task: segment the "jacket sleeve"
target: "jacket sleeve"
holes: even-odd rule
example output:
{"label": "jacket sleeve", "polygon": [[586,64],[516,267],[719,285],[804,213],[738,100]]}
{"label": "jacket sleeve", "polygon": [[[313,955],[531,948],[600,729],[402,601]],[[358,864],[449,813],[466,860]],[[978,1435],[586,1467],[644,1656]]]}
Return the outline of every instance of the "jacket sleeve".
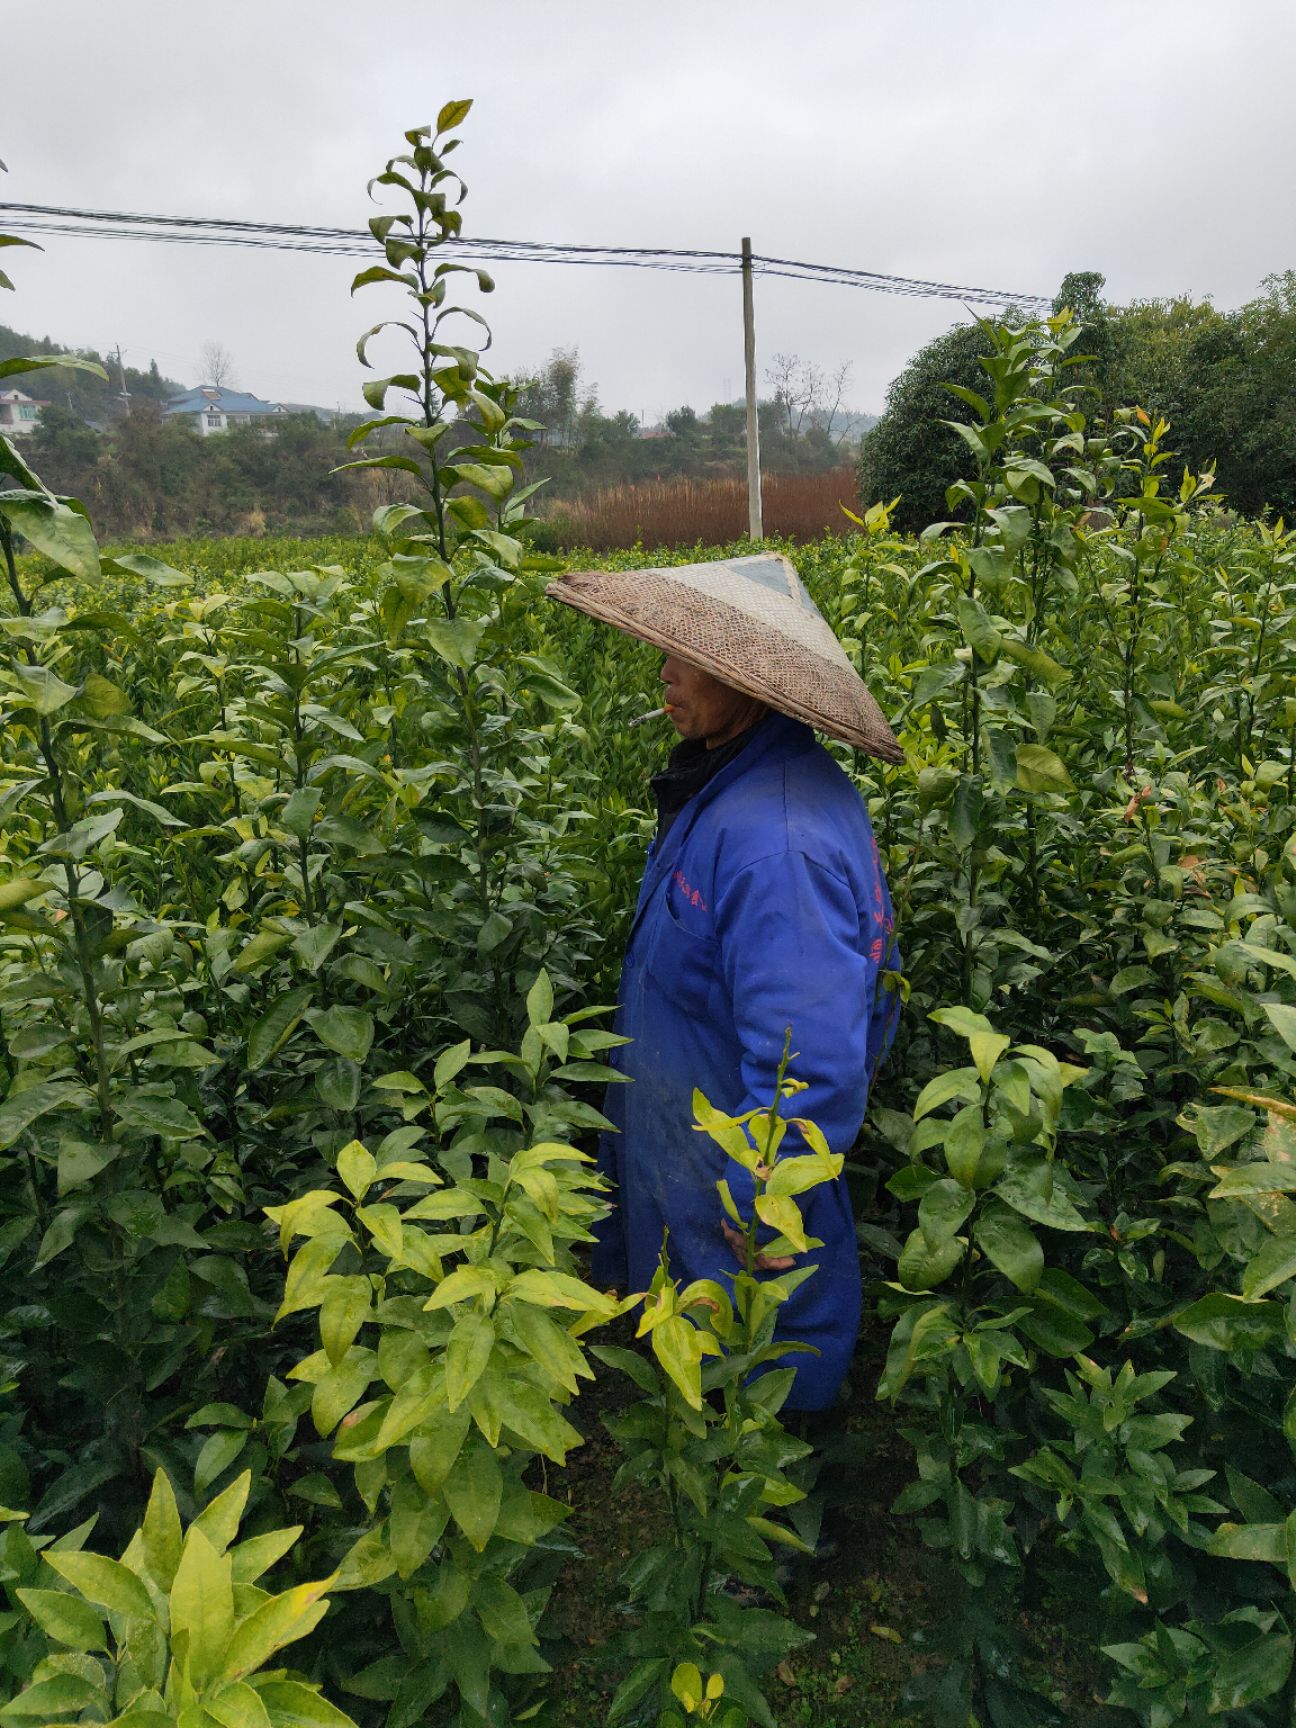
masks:
{"label": "jacket sleeve", "polygon": [[[788,1075],[807,1083],[807,1089],[784,1106],[785,1112],[816,1121],[834,1152],[849,1152],[864,1117],[872,1068],[879,1053],[869,1049],[879,965],[881,922],[838,875],[799,851],[793,850],[757,861],[734,878],[719,899],[716,911],[722,965],[741,1051],[742,1099],[718,1104],[732,1115],[770,1106],[787,1028],[792,1032]],[[752,1175],[731,1159],[726,1175],[739,1209],[748,1212],[753,1198]],[[791,1151],[798,1137],[793,1129],[783,1147]]]}

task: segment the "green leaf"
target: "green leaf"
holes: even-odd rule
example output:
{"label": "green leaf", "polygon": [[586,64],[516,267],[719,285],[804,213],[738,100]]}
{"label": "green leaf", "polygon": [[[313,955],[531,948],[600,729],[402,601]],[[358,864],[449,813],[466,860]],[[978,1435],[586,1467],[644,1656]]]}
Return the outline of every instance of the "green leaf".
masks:
{"label": "green leaf", "polygon": [[255,934],[242,949],[230,969],[233,974],[244,974],[255,969],[272,957],[293,940],[291,934],[264,928]]}
{"label": "green leaf", "polygon": [[947,1071],[936,1076],[924,1086],[915,1104],[913,1115],[916,1122],[951,1100],[958,1099],[966,1103],[978,1101],[981,1096],[980,1078],[976,1069],[971,1067]]}
{"label": "green leaf", "polygon": [[991,622],[983,607],[974,599],[965,595],[958,595],[956,602],[956,612],[960,628],[965,640],[984,664],[993,665],[999,654],[1003,639],[1000,633]]}
{"label": "green leaf", "polygon": [[1241,1711],[1262,1700],[1271,1697],[1282,1689],[1292,1668],[1293,1640],[1289,1635],[1274,1630],[1254,1637],[1239,1648],[1230,1648],[1219,1654],[1211,1680],[1209,1708],[1212,1717]]}
{"label": "green leaf", "polygon": [[251,1472],[246,1470],[235,1482],[209,1503],[193,1522],[189,1530],[199,1529],[218,1553],[223,1553],[235,1539],[251,1486]]}
{"label": "green leaf", "polygon": [[87,1602],[62,1590],[18,1588],[15,1593],[40,1627],[54,1641],[80,1652],[107,1650],[106,1626],[103,1617]]}
{"label": "green leaf", "polygon": [[51,892],[51,884],[39,878],[17,877],[0,883],[0,915],[23,906]]}
{"label": "green leaf", "polygon": [[189,1527],[169,1597],[171,1640],[187,1635],[188,1668],[191,1681],[199,1688],[220,1672],[220,1661],[234,1626],[232,1564],[228,1553],[218,1552],[196,1522]]}
{"label": "green leaf", "polygon": [[335,1367],[342,1361],[372,1311],[369,1279],[359,1276],[335,1278],[321,1305],[319,1318],[321,1342],[331,1364]]}
{"label": "green leaf", "polygon": [[945,1302],[911,1305],[896,1324],[889,1344],[885,1367],[877,1388],[877,1398],[896,1399],[924,1359],[942,1352],[958,1333]]}
{"label": "green leaf", "polygon": [[1077,1233],[1090,1231],[1091,1226],[1063,1189],[1059,1168],[1048,1159],[1040,1158],[1028,1163],[1024,1162],[1010,1169],[995,1185],[995,1192],[1017,1212],[1037,1223],[1059,1230]]}
{"label": "green leaf", "polygon": [[377,1176],[377,1163],[373,1156],[361,1142],[352,1140],[339,1151],[337,1162],[338,1174],[354,1198],[361,1201]]}
{"label": "green leaf", "polygon": [[374,1036],[374,1020],[366,1010],[335,1005],[323,1010],[306,1009],[305,1017],[321,1041],[334,1052],[358,1063],[363,1063],[372,1045]]}
{"label": "green leaf", "polygon": [[477,1311],[470,1311],[459,1319],[449,1337],[446,1347],[446,1391],[448,1408],[453,1412],[462,1404],[486,1368],[496,1341],[495,1328],[491,1318]]}
{"label": "green leaf", "polygon": [[284,1044],[299,1023],[313,993],[311,986],[304,986],[281,994],[255,1023],[248,1037],[248,1066],[252,1071],[262,1067]]}
{"label": "green leaf", "polygon": [[257,1672],[277,1650],[309,1634],[324,1616],[329,1605],[324,1595],[329,1580],[300,1585],[259,1604],[235,1629],[221,1658],[220,1673],[226,1681]]}
{"label": "green leaf", "polygon": [[487,1633],[498,1642],[516,1645],[533,1645],[536,1639],[524,1600],[504,1579],[487,1574],[476,1582],[473,1597],[473,1604]]}
{"label": "green leaf", "polygon": [[[579,1394],[579,1379],[592,1377],[581,1351],[569,1332],[543,1310],[527,1304],[509,1301],[507,1305],[507,1314],[516,1339],[545,1373],[574,1396]],[[657,1380],[646,1362],[641,1363],[654,1388]]]}
{"label": "green leaf", "polygon": [[184,1141],[199,1137],[203,1132],[202,1125],[182,1101],[171,1093],[160,1088],[139,1086],[126,1089],[113,1100],[113,1111],[123,1123],[143,1134],[155,1136],[168,1141]]}
{"label": "green leaf", "polygon": [[[292,940],[293,951],[308,971],[317,972],[332,951],[343,932],[341,924],[326,924],[312,926],[296,935]],[[321,824],[321,834],[323,829],[328,824]]]}
{"label": "green leaf", "polygon": [[696,1410],[701,1410],[703,1401],[701,1386],[701,1340],[697,1328],[683,1316],[675,1315],[654,1325],[651,1335],[652,1348],[656,1357],[689,1405]]}
{"label": "green leaf", "polygon": [[567,1452],[582,1443],[582,1436],[558,1411],[547,1394],[532,1382],[513,1375],[493,1380],[489,1388],[491,1400],[503,1422],[530,1446],[560,1465],[565,1463]]}
{"label": "green leaf", "polygon": [[173,1487],[165,1471],[159,1468],[155,1474],[141,1530],[141,1542],[145,1567],[150,1577],[164,1593],[169,1593],[182,1550],[182,1528]]}
{"label": "green leaf", "polygon": [[1285,1235],[1271,1237],[1248,1264],[1243,1275],[1242,1294],[1246,1301],[1255,1301],[1296,1276],[1296,1236]]}
{"label": "green leaf", "polygon": [[439,1092],[449,1085],[471,1058],[471,1041],[466,1039],[461,1042],[443,1051],[437,1059],[434,1068],[434,1087]]}
{"label": "green leaf", "polygon": [[261,1681],[257,1688],[277,1728],[357,1728],[353,1719],[330,1703],[314,1684],[296,1680],[274,1678]]}
{"label": "green leaf", "polygon": [[949,822],[949,834],[956,848],[961,852],[968,849],[976,835],[980,821],[983,803],[983,786],[979,775],[964,774],[960,776],[955,792]]}
{"label": "green leaf", "polygon": [[1225,1521],[1212,1532],[1207,1552],[1220,1557],[1285,1565],[1287,1549],[1285,1523],[1252,1524],[1240,1525]]}
{"label": "green leaf", "polygon": [[526,997],[526,1008],[529,1026],[536,1027],[547,1024],[551,1021],[554,1002],[554,993],[547,971],[542,968],[539,972]]}
{"label": "green leaf", "polygon": [[471,462],[459,462],[454,465],[454,471],[460,481],[474,485],[486,492],[495,502],[502,502],[513,488],[514,478],[512,470],[506,465],[488,465]]}
{"label": "green leaf", "polygon": [[452,667],[465,672],[470,670],[477,660],[481,639],[486,627],[486,621],[466,618],[461,615],[451,619],[430,618],[424,621],[423,628],[433,650]]}
{"label": "green leaf", "polygon": [[1296,1007],[1273,1003],[1262,1004],[1266,1014],[1289,1048],[1296,1052]]}
{"label": "green leaf", "polygon": [[308,840],[314,826],[315,817],[321,803],[322,795],[317,787],[299,787],[287,798],[279,818],[280,824],[291,834],[300,840]]}
{"label": "green leaf", "polygon": [[1076,789],[1065,765],[1057,754],[1044,745],[1036,743],[1022,743],[1016,749],[1017,787],[1029,793],[1068,793]]}
{"label": "green leaf", "polygon": [[[97,582],[100,577],[99,552],[92,528],[86,517],[52,497],[16,491],[0,492],[0,515],[37,550],[61,568],[88,582]],[[6,363],[0,362],[0,377],[6,376]]]}
{"label": "green leaf", "polygon": [[47,717],[69,704],[78,695],[78,687],[63,680],[50,667],[15,662],[8,669],[9,675],[16,680],[20,693],[18,700],[22,705],[29,706],[41,717]]}
{"label": "green leaf", "polygon": [[483,956],[487,956],[500,946],[512,932],[513,926],[511,920],[498,910],[491,911],[480,927],[477,938],[477,952]]}
{"label": "green leaf", "polygon": [[87,1203],[73,1203],[55,1214],[43,1235],[33,1266],[33,1270],[38,1270],[70,1246],[82,1224],[93,1214],[93,1207]]}
{"label": "green leaf", "polygon": [[1053,689],[1070,679],[1071,673],[1041,649],[1010,637],[1000,639],[999,649],[1000,655],[1021,665],[1042,683]]}
{"label": "green leaf", "polygon": [[[1258,1161],[1233,1167],[1225,1172],[1216,1187],[1207,1194],[1209,1199],[1223,1199],[1255,1194],[1296,1192],[1296,1164]],[[1252,1116],[1250,1126],[1254,1126],[1256,1119]]]}
{"label": "green leaf", "polygon": [[966,1105],[953,1117],[944,1136],[944,1151],[947,1167],[952,1177],[966,1187],[971,1187],[975,1180],[985,1146],[986,1136],[980,1104],[974,1102]]}
{"label": "green leaf", "polygon": [[312,1419],[321,1435],[330,1435],[338,1424],[367,1395],[376,1367],[376,1353],[371,1350],[352,1345],[336,1366],[330,1368],[315,1384],[311,1402]]}
{"label": "green leaf", "polygon": [[149,1619],[154,1618],[154,1608],[146,1587],[137,1575],[119,1562],[94,1553],[63,1552],[48,1551],[45,1555],[46,1562],[88,1600],[113,1613]]}
{"label": "green leaf", "polygon": [[666,1680],[671,1668],[670,1657],[650,1657],[640,1662],[620,1684],[611,1702],[607,1719],[610,1728],[625,1717]]}
{"label": "green leaf", "polygon": [[254,1583],[273,1565],[288,1552],[303,1533],[303,1526],[297,1525],[249,1538],[230,1549],[234,1583]]}
{"label": "green leaf", "polygon": [[473,99],[454,99],[444,104],[438,113],[435,130],[438,135],[456,128],[461,125],[473,106]]}
{"label": "green leaf", "polygon": [[95,1699],[98,1688],[80,1674],[60,1672],[26,1686],[0,1710],[0,1715],[20,1721],[37,1718],[36,1728],[61,1728],[73,1718],[79,1719],[84,1709]]}
{"label": "green leaf", "polygon": [[139,575],[159,588],[171,588],[190,585],[192,579],[168,564],[150,555],[139,553],[116,554],[104,562],[104,568],[108,571]]}
{"label": "green leaf", "polygon": [[410,1441],[410,1463],[416,1479],[424,1494],[432,1498],[440,1496],[447,1475],[453,1467],[468,1436],[471,1425],[471,1417],[465,1408],[452,1413],[443,1405],[439,1412],[425,1420]]}
{"label": "green leaf", "polygon": [[919,1226],[928,1249],[935,1254],[957,1232],[976,1204],[976,1196],[952,1178],[943,1178],[932,1183],[923,1194],[918,1209]]}
{"label": "green leaf", "polygon": [[195,1465],[194,1480],[194,1493],[203,1496],[211,1485],[238,1457],[246,1445],[249,1437],[246,1431],[230,1430],[217,1430],[204,1442]]}
{"label": "green leaf", "polygon": [[989,1209],[976,1223],[973,1232],[976,1243],[996,1267],[1020,1290],[1029,1295],[1039,1283],[1044,1261],[1043,1250],[1038,1239],[1023,1221],[1006,1207]]}
{"label": "green leaf", "polygon": [[39,1082],[21,1091],[11,1092],[0,1106],[0,1150],[11,1146],[27,1128],[43,1116],[55,1110],[66,1108],[85,1108],[91,1101],[89,1090],[74,1081]]}
{"label": "green leaf", "polygon": [[479,1440],[461,1451],[444,1483],[443,1492],[455,1521],[472,1547],[479,1553],[484,1551],[497,1523],[503,1491],[503,1482],[499,1463],[493,1450]]}
{"label": "green leaf", "polygon": [[897,1275],[904,1288],[913,1291],[925,1291],[933,1288],[945,1280],[962,1261],[966,1248],[964,1241],[954,1236],[945,1239],[935,1248],[930,1246],[921,1228],[912,1231],[905,1244],[898,1263]]}
{"label": "green leaf", "polygon": [[1187,1306],[1174,1320],[1175,1328],[1195,1343],[1230,1353],[1262,1347],[1281,1334],[1283,1327],[1283,1311],[1279,1304],[1268,1302],[1248,1302],[1242,1298],[1216,1292],[1210,1294]]}
{"label": "green leaf", "polygon": [[[8,359],[0,362],[0,379],[32,371],[52,368],[81,371],[96,377],[105,382],[109,382],[108,374],[102,364],[69,354],[39,355]],[[18,242],[34,245],[34,242]]]}
{"label": "green leaf", "polygon": [[87,675],[81,688],[80,703],[83,710],[95,718],[101,719],[131,711],[132,703],[126,692],[98,673],[92,672]]}

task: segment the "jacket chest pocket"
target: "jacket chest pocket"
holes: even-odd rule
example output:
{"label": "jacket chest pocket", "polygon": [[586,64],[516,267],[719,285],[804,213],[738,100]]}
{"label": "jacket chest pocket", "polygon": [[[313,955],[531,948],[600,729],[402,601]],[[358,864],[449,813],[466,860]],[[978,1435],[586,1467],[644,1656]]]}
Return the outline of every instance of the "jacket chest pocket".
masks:
{"label": "jacket chest pocket", "polygon": [[704,929],[685,924],[672,910],[668,895],[664,894],[655,913],[653,939],[644,960],[644,968],[662,995],[683,1014],[698,1019],[723,1007],[724,994],[719,941]]}

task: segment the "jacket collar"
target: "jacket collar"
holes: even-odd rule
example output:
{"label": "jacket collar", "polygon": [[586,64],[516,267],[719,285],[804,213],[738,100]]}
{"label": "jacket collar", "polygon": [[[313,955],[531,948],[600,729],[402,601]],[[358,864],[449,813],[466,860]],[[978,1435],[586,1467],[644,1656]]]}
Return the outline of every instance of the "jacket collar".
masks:
{"label": "jacket collar", "polygon": [[772,710],[756,724],[754,735],[742,750],[689,800],[663,840],[655,844],[650,853],[630,935],[633,939],[653,894],[673,865],[699,816],[729,785],[772,755],[779,754],[796,755],[813,744],[813,730],[805,723]]}

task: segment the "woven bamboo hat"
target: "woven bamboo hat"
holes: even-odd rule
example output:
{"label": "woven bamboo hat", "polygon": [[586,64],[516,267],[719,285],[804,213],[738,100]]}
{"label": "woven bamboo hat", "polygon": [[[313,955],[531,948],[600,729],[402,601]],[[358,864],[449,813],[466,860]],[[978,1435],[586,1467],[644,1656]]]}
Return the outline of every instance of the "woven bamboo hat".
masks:
{"label": "woven bamboo hat", "polygon": [[888,762],[903,761],[902,751],[884,715],[801,582],[789,558],[774,552],[699,564],[628,571],[570,571],[547,587],[547,595],[704,669],[732,687]]}

